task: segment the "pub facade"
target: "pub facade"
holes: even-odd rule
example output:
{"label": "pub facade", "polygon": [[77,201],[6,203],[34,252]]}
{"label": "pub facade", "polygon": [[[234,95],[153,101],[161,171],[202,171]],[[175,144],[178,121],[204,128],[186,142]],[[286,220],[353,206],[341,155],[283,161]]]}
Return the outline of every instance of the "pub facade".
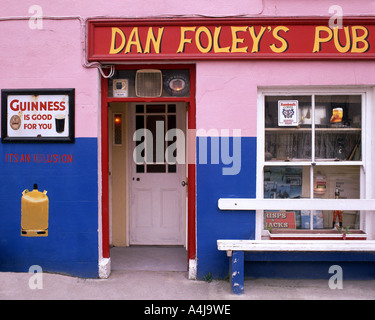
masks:
{"label": "pub facade", "polygon": [[[0,174],[3,182],[0,194],[0,271],[27,272],[30,265],[39,265],[46,271],[85,277],[109,277],[111,272],[111,247],[146,246],[180,246],[186,248],[188,277],[202,280],[209,274],[218,279],[228,275],[228,256],[217,248],[217,239],[257,240],[366,241],[375,239],[374,192],[373,140],[375,65],[375,17],[347,0],[340,1],[332,8],[323,2],[301,8],[293,6],[292,1],[235,1],[238,5],[230,7],[223,1],[204,3],[192,0],[187,7],[167,1],[161,6],[155,3],[139,4],[116,1],[104,10],[97,1],[65,7],[44,1],[32,6],[26,1],[7,7],[2,14],[0,37],[2,49]],[[295,253],[291,252],[258,253],[245,272],[254,277],[328,277],[328,267],[334,262],[343,266],[346,276],[354,278],[374,278],[374,264],[369,253],[324,252],[324,246],[320,252]],[[236,207],[239,199],[247,203],[240,211]]]}

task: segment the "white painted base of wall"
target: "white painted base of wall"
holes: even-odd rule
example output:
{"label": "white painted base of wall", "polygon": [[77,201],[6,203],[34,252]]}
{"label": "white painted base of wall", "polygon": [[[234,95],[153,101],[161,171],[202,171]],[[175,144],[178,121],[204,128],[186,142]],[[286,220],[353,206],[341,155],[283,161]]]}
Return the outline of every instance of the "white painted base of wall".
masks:
{"label": "white painted base of wall", "polygon": [[99,262],[99,278],[106,279],[108,278],[111,272],[111,259],[109,258],[102,258]]}
{"label": "white painted base of wall", "polygon": [[197,272],[197,263],[196,259],[189,259],[189,263],[188,278],[190,280],[196,280]]}

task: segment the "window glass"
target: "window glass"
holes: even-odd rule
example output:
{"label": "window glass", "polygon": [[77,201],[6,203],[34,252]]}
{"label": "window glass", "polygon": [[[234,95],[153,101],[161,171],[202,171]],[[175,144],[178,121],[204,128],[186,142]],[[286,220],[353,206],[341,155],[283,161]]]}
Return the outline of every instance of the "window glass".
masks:
{"label": "window glass", "polygon": [[328,95],[326,96],[315,96],[315,157],[317,161],[345,161],[361,160],[361,95]]}
{"label": "window glass", "polygon": [[307,161],[311,160],[311,122],[312,113],[311,108],[311,96],[267,96],[265,100],[265,161]]}
{"label": "window glass", "polygon": [[[360,166],[317,166],[313,170],[314,174],[313,197],[317,199],[360,199]],[[334,224],[338,224],[341,228],[359,229],[359,217],[360,215],[358,211],[345,210],[337,213],[331,210],[324,210],[320,212],[321,216],[321,221],[319,227],[324,228],[335,228]],[[333,217],[337,218],[333,221]]]}
{"label": "window glass", "polygon": [[[361,143],[362,133],[362,95],[311,95],[282,95],[265,97],[264,117],[264,165],[263,169],[264,185],[264,198],[287,199],[296,199],[300,198],[311,199],[360,199],[360,184],[363,147]],[[274,232],[289,233],[298,229],[311,231],[316,230],[343,228],[360,229],[360,211],[304,210],[264,210],[264,228]]]}
{"label": "window glass", "polygon": [[[308,198],[310,194],[310,176],[308,167],[300,166],[264,166],[264,198],[287,199],[291,199]],[[269,230],[276,229],[287,230],[304,228],[303,219],[307,219],[307,217],[302,218],[300,210],[272,210],[274,211],[264,210],[264,216],[265,228]],[[304,216],[310,213],[303,212]]]}
{"label": "window glass", "polygon": [[[136,108],[135,122],[136,126],[136,147],[143,143],[145,147],[140,154],[136,153],[137,157],[136,173],[177,173],[177,166],[171,161],[177,157],[178,148],[167,148],[175,143],[177,138],[175,137],[170,141],[164,141],[164,146],[158,145],[157,136],[161,134],[164,136],[165,132],[171,130],[176,129],[177,124],[176,117],[176,105],[174,104],[167,105],[163,104],[150,104],[144,105],[138,104]],[[167,149],[173,152],[167,153],[167,159],[166,157],[166,153]],[[143,129],[146,129],[148,134]],[[146,163],[143,162],[145,158]]]}

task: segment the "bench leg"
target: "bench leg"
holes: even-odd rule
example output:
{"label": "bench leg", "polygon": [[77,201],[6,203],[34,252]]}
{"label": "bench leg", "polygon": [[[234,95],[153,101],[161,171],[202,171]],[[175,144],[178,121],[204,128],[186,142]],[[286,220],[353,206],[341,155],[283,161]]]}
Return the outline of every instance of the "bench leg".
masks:
{"label": "bench leg", "polygon": [[243,294],[244,292],[244,252],[242,251],[233,251],[231,260],[230,265],[230,277],[231,281],[232,293],[237,294]]}

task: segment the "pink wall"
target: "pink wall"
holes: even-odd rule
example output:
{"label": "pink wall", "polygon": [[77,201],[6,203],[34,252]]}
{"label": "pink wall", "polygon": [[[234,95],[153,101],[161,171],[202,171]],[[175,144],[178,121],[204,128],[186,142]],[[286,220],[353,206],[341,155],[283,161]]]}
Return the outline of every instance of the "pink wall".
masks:
{"label": "pink wall", "polygon": [[[276,0],[239,0],[229,2],[225,0],[190,0],[179,2],[174,0],[154,1],[142,1],[114,0],[110,2],[97,0],[85,1],[57,1],[42,0],[38,2],[44,16],[42,29],[30,29],[28,20],[35,12],[29,13],[29,8],[36,3],[30,0],[8,1],[1,9],[0,18],[0,59],[1,63],[0,88],[32,88],[71,87],[76,88],[76,137],[97,137],[100,133],[98,122],[98,110],[100,102],[99,74],[96,68],[83,68],[84,46],[84,24],[82,19],[100,17],[127,18],[174,16],[178,17],[205,16],[225,16],[229,17],[252,16],[328,16],[329,5],[325,0],[310,1],[285,0],[281,2]],[[242,136],[256,136],[256,115],[257,85],[313,85],[368,84],[374,83],[372,67],[363,62],[265,62],[261,61],[233,62],[197,62],[197,128],[210,129],[242,129]],[[367,15],[375,11],[375,3],[364,0],[355,1],[341,0],[333,3],[341,6],[345,15]]]}
{"label": "pink wall", "polygon": [[100,0],[81,1],[67,0],[60,1],[56,0],[53,1],[43,0],[37,2],[25,0],[21,0],[16,2],[9,2],[5,8],[2,8],[1,16],[28,15],[28,7],[34,4],[42,6],[45,15],[56,15],[60,16],[69,15],[79,15],[83,17],[96,16],[106,17],[110,16],[117,17],[130,17],[135,18],[139,17],[175,15],[223,15],[227,16],[234,15],[258,14],[263,10],[262,0],[238,0],[234,1],[218,0],[188,0],[184,1],[166,0],[159,1],[147,0],[136,1],[130,0],[112,0],[111,2]]}
{"label": "pink wall", "polygon": [[42,0],[38,1],[26,0],[11,1],[7,0],[3,0],[6,4],[1,6],[1,17],[29,15],[28,10],[31,5],[38,4],[43,8],[43,14],[46,16],[55,16],[78,15],[85,17],[96,16],[107,17],[105,16],[135,18],[144,17],[196,15],[202,15],[214,17],[221,16],[255,16],[259,15],[276,16],[312,16],[310,15],[329,16],[328,9],[331,5],[337,5],[341,6],[346,16],[353,15],[370,15],[375,12],[375,5],[374,1],[362,0],[353,1],[349,0],[338,0],[329,2],[325,0],[285,0],[281,1],[277,0],[235,0],[231,1],[223,0],[187,0],[183,1],[169,0],[156,1],[152,0],[143,0],[139,1],[127,0],[113,0],[109,2],[101,0],[80,1],[70,0]]}
{"label": "pink wall", "polygon": [[29,29],[28,20],[20,20],[18,21],[0,21],[0,59],[1,63],[0,84],[0,89],[25,88],[76,88],[76,137],[96,137],[98,133],[98,119],[97,114],[99,97],[98,72],[96,68],[89,69],[82,67],[83,50],[81,45],[80,20],[43,20],[43,29]]}

